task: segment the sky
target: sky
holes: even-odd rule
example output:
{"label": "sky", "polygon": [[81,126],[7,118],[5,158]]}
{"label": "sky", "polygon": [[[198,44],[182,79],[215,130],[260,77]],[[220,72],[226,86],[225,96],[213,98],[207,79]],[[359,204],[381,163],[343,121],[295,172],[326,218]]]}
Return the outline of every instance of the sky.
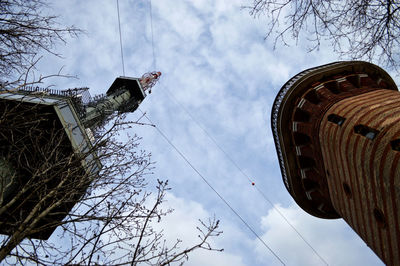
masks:
{"label": "sky", "polygon": [[[215,189],[281,259],[287,265],[323,265],[324,263],[282,218],[279,212],[295,227],[329,265],[383,265],[379,259],[342,219],[326,220],[311,216],[298,207],[287,191],[282,180],[270,126],[270,114],[273,101],[281,86],[294,75],[307,68],[340,60],[324,42],[319,50],[307,53],[307,42],[299,41],[298,45],[278,46],[274,50],[272,40],[264,40],[267,19],[250,17],[248,10],[241,7],[251,4],[249,0],[152,0],[150,14],[150,1],[119,0],[126,77],[139,77],[148,71],[162,71],[161,79],[141,105],[141,109]],[[191,254],[187,265],[282,265],[279,261],[224,203],[191,167],[187,164],[154,127],[144,125],[133,128],[132,132],[142,137],[140,148],[150,152],[155,163],[154,176],[148,177],[150,185],[158,178],[168,179],[172,190],[168,192],[166,205],[176,210],[160,223],[169,242],[179,238],[183,240],[181,247],[187,247],[196,242],[198,219],[206,220],[214,216],[220,221],[221,236],[212,240],[213,248],[224,248],[223,252],[197,250]],[[72,38],[55,48],[63,57],[44,56],[37,68],[43,75],[57,73],[61,67],[64,74],[77,75],[77,79],[54,79],[47,81],[59,89],[89,87],[92,95],[105,92],[117,76],[123,75],[121,61],[116,1],[112,0],[53,1],[53,13],[61,15],[60,22],[65,25],[73,25],[85,31],[79,38]],[[138,111],[128,116],[132,121],[142,115]]]}

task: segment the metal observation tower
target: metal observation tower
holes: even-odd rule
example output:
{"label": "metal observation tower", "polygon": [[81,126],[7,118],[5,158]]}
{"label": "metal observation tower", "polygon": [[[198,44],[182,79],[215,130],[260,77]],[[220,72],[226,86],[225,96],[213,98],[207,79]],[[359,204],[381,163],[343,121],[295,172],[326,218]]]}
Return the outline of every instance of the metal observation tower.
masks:
{"label": "metal observation tower", "polygon": [[[0,233],[10,235],[14,233],[20,220],[28,219],[31,210],[42,197],[34,191],[20,191],[34,174],[32,170],[21,169],[16,161],[24,160],[24,165],[30,166],[36,164],[38,160],[47,161],[47,156],[34,148],[47,143],[52,136],[51,132],[62,132],[53,149],[62,157],[67,158],[74,156],[79,158],[78,172],[83,176],[88,175],[95,176],[101,169],[102,165],[93,146],[95,138],[93,133],[115,113],[134,112],[160,77],[161,72],[152,72],[144,75],[140,78],[117,77],[106,93],[92,98],[86,88],[70,89],[62,91],[27,87],[20,89],[0,88],[0,112],[4,115],[0,121],[0,153],[0,209],[7,207],[5,211],[0,212],[0,221],[3,225],[0,229]],[[39,221],[36,227],[46,228],[31,235],[31,238],[48,239],[57,226],[46,226],[46,224],[57,225],[57,221],[61,221],[83,195],[90,183],[68,201],[55,208]],[[59,184],[62,177],[57,171],[64,166],[59,165],[45,174],[49,177],[43,184],[44,191],[50,191]],[[18,146],[17,140],[37,144],[25,149]],[[23,129],[14,126],[16,120],[21,120],[28,126]],[[11,109],[14,116],[5,116]],[[48,204],[44,203],[42,208],[46,208]]]}

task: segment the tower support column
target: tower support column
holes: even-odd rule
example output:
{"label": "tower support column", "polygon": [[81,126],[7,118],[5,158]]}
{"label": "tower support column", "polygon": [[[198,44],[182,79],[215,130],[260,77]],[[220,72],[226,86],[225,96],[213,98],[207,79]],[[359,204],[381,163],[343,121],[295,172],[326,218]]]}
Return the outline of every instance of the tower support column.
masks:
{"label": "tower support column", "polygon": [[337,62],[305,70],[291,78],[280,90],[274,102],[271,118],[271,124],[284,183],[288,191],[299,206],[312,215],[325,219],[343,218],[378,256],[388,265],[400,265],[400,93],[393,79],[382,69],[370,63],[358,61]]}
{"label": "tower support column", "polygon": [[319,136],[331,200],[334,208],[360,236],[377,254],[382,260],[391,265],[400,265],[400,205],[400,92],[389,90],[374,90],[374,91],[342,100],[333,105],[326,113],[321,121]]}

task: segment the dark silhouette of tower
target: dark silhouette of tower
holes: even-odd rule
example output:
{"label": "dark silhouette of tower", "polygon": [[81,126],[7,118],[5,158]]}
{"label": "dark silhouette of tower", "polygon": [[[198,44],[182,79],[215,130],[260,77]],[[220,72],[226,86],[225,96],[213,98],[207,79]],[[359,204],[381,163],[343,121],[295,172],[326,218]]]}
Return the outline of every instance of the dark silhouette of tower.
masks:
{"label": "dark silhouette of tower", "polygon": [[[40,220],[31,228],[32,234],[28,237],[42,239],[48,239],[56,228],[84,194],[90,184],[98,174],[102,167],[98,152],[99,146],[95,147],[96,139],[96,130],[110,119],[113,114],[131,112],[135,111],[160,76],[160,72],[146,73],[142,78],[120,77],[116,79],[106,93],[92,98],[89,93],[87,88],[80,88],[61,91],[25,86],[16,89],[0,87],[0,220],[1,224],[0,233],[10,235],[24,229],[19,227],[21,221],[32,219],[30,214],[33,208],[42,209]],[[70,193],[65,201],[54,203],[58,195]],[[69,190],[65,191],[68,186]]]}
{"label": "dark silhouette of tower", "polygon": [[312,215],[326,219],[343,218],[379,257],[388,265],[400,265],[400,108],[400,93],[391,77],[382,69],[372,64],[358,61],[338,62],[309,69],[298,74],[288,81],[280,90],[274,102],[271,120],[273,133],[284,183],[287,189],[299,206]]}

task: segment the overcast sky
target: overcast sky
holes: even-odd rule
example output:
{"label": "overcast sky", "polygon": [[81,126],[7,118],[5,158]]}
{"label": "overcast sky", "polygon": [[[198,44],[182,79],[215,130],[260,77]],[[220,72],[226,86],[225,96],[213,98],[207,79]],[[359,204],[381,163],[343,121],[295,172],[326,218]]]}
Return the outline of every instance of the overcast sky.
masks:
{"label": "overcast sky", "polygon": [[[328,45],[318,51],[306,53],[307,43],[300,42],[297,46],[278,46],[274,51],[271,40],[264,41],[265,19],[253,19],[242,6],[250,3],[242,0],[152,0],[154,46],[155,58],[153,58],[151,25],[149,1],[119,0],[126,76],[139,77],[146,72],[156,70],[162,72],[162,78],[140,107],[209,182],[233,207],[287,265],[323,265],[323,263],[276,211],[277,208],[330,265],[379,265],[383,264],[343,220],[324,220],[310,216],[296,205],[284,186],[278,164],[270,126],[270,113],[272,104],[277,92],[288,79],[304,69],[338,60]],[[158,178],[168,179],[172,190],[168,195],[167,205],[176,210],[161,223],[170,241],[179,238],[184,240],[182,247],[188,246],[196,240],[198,220],[214,216],[221,221],[222,236],[212,241],[215,248],[225,248],[223,253],[199,251],[193,252],[187,265],[280,265],[279,261],[275,258],[161,136],[153,126],[138,126],[131,130],[143,138],[141,148],[151,152],[156,163],[155,175],[149,178],[150,183]],[[92,95],[105,92],[116,77],[122,75],[116,4],[115,0],[53,1],[54,12],[62,16],[61,21],[67,25],[74,25],[87,32],[78,39],[70,39],[67,44],[57,47],[64,58],[44,57],[39,69],[43,74],[52,74],[64,65],[64,73],[75,75],[80,79],[59,79],[50,81],[60,89],[88,86]],[[257,187],[274,204],[275,210],[249,181],[247,177],[254,181]],[[246,173],[246,177],[231,163],[230,158]],[[229,156],[220,151],[207,132]],[[141,115],[137,112],[128,117],[133,120]]]}

